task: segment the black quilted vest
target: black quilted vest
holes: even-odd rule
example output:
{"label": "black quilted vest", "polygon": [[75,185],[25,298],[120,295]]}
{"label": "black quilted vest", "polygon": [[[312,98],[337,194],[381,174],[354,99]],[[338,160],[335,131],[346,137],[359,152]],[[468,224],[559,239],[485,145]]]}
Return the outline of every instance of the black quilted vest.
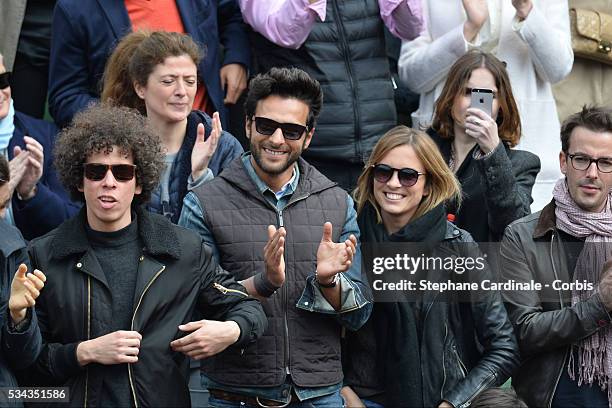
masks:
{"label": "black quilted vest", "polygon": [[324,103],[316,128],[316,134],[304,156],[306,160],[310,158],[338,160],[355,163],[364,163],[378,140],[385,132],[397,124],[394,96],[384,38],[384,27],[377,0],[327,0],[326,21],[317,21],[304,44],[297,50],[277,46],[256,32],[252,32],[253,66],[256,73],[265,72],[274,66],[295,67],[303,69],[320,82],[324,93]]}
{"label": "black quilted vest", "polygon": [[298,162],[300,169],[300,181],[288,204],[281,213],[260,194],[239,157],[215,179],[194,190],[204,210],[204,221],[212,233],[219,252],[221,266],[232,273],[238,281],[264,271],[263,248],[267,240],[267,226],[271,224],[278,227],[282,224],[287,230],[285,250],[286,279],[282,288],[262,303],[268,319],[268,329],[258,341],[243,350],[230,348],[203,363],[204,370],[213,380],[227,385],[272,387],[284,383],[288,367],[295,384],[306,387],[315,387],[335,384],[343,380],[340,358],[340,325],[331,317],[298,309],[296,304],[304,289],[306,278],[315,273],[317,249],[322,236],[323,224],[327,221],[332,222],[335,243],[339,240],[347,214],[346,192],[333,183],[302,159]]}

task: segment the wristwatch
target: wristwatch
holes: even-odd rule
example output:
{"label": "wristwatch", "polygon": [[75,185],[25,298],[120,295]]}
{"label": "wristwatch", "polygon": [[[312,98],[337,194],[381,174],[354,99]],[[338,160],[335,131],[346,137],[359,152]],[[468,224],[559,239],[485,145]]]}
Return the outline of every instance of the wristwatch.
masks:
{"label": "wristwatch", "polygon": [[332,288],[336,287],[336,286],[340,280],[340,274],[338,273],[335,275],[334,276],[333,281],[328,284],[324,284],[319,281],[317,272],[315,270],[315,279],[318,285],[323,288]]}

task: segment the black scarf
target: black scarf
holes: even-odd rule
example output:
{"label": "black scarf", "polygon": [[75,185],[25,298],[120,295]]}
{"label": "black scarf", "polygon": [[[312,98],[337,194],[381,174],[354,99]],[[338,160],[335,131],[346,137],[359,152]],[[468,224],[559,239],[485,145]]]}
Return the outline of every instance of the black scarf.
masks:
{"label": "black scarf", "polygon": [[[419,326],[415,303],[375,303],[372,315],[373,334],[382,354],[379,358],[384,362],[378,365],[380,378],[384,378],[385,390],[384,405],[395,407],[423,407],[423,397]],[[401,242],[423,242],[435,245],[443,240],[446,232],[446,220],[444,206],[440,205],[418,218],[412,221],[396,233],[389,235],[383,224],[378,224],[374,208],[368,202],[358,217],[362,243]]]}

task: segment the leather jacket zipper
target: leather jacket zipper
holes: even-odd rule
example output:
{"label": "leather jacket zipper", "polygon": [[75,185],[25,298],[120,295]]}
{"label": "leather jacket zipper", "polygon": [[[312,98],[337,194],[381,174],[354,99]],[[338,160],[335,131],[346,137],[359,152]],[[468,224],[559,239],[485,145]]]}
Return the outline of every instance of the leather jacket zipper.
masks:
{"label": "leather jacket zipper", "polygon": [[[91,336],[91,276],[88,275],[87,280],[87,340],[90,340]],[[85,384],[84,397],[84,407],[86,408],[87,406],[88,387],[89,367],[87,367],[86,370]]]}
{"label": "leather jacket zipper", "polygon": [[[443,377],[443,381],[442,386],[440,392],[440,399],[442,400],[444,399],[443,394],[446,381],[445,358],[445,354],[443,351],[442,355],[442,359]],[[446,343],[446,339],[448,334],[448,327],[446,321],[445,324],[445,333],[443,343],[444,344]]]}
{"label": "leather jacket zipper", "polygon": [[[550,395],[549,400],[547,405],[549,408],[551,407],[555,392],[561,377],[567,356],[567,350],[564,355],[563,363],[559,372],[556,379],[555,385]],[[559,278],[556,270],[555,265],[553,254],[553,250],[555,237],[555,231],[553,231],[551,236],[550,247],[550,251],[549,249],[551,263],[554,276],[557,281]],[[564,306],[563,297],[560,289],[558,292],[559,296],[560,306],[561,310]],[[570,347],[570,353],[571,351],[571,345]]]}
{"label": "leather jacket zipper", "polygon": [[463,377],[466,378],[468,373],[467,367],[465,366],[458,353],[456,346],[454,346],[453,349],[453,351],[456,357],[460,367]]}
{"label": "leather jacket zipper", "polygon": [[234,293],[239,294],[245,297],[246,297],[250,296],[248,294],[242,291],[234,289],[230,289],[225,287],[217,282],[213,282],[213,286],[218,290],[225,295],[229,293]]}
{"label": "leather jacket zipper", "polygon": [[[141,295],[134,311],[131,323],[131,330],[134,331],[134,322],[135,318],[144,296],[147,291],[152,284],[165,269],[167,267],[163,266],[153,277],[148,283],[145,287]],[[138,408],[138,403],[133,382],[133,375],[131,366],[132,364],[128,362],[128,373],[130,386],[132,394],[134,400],[134,404],[135,408]]]}

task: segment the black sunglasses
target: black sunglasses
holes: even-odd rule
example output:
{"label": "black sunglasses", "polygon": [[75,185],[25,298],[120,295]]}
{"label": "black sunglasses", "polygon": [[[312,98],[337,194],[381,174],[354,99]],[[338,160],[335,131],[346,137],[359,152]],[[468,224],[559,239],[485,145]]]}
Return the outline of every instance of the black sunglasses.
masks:
{"label": "black sunglasses", "polygon": [[105,178],[108,171],[110,169],[116,181],[125,182],[132,180],[135,175],[136,165],[130,164],[113,164],[87,163],[84,166],[84,176],[88,179],[94,181],[99,181]]}
{"label": "black sunglasses", "polygon": [[389,181],[393,176],[394,172],[398,172],[398,178],[401,185],[405,187],[409,187],[413,186],[417,183],[419,175],[424,175],[427,173],[421,173],[416,170],[411,168],[407,168],[397,169],[384,164],[376,164],[371,166],[373,169],[373,176],[377,181],[381,183],[385,183]]}
{"label": "black sunglasses", "polygon": [[0,89],[4,89],[10,86],[10,80],[11,72],[9,71],[7,71],[1,74],[0,75]]}
{"label": "black sunglasses", "polygon": [[280,127],[284,138],[288,140],[299,140],[304,133],[308,131],[308,127],[302,125],[290,123],[279,123],[271,119],[263,117],[254,117],[257,132],[263,135],[270,136]]}

